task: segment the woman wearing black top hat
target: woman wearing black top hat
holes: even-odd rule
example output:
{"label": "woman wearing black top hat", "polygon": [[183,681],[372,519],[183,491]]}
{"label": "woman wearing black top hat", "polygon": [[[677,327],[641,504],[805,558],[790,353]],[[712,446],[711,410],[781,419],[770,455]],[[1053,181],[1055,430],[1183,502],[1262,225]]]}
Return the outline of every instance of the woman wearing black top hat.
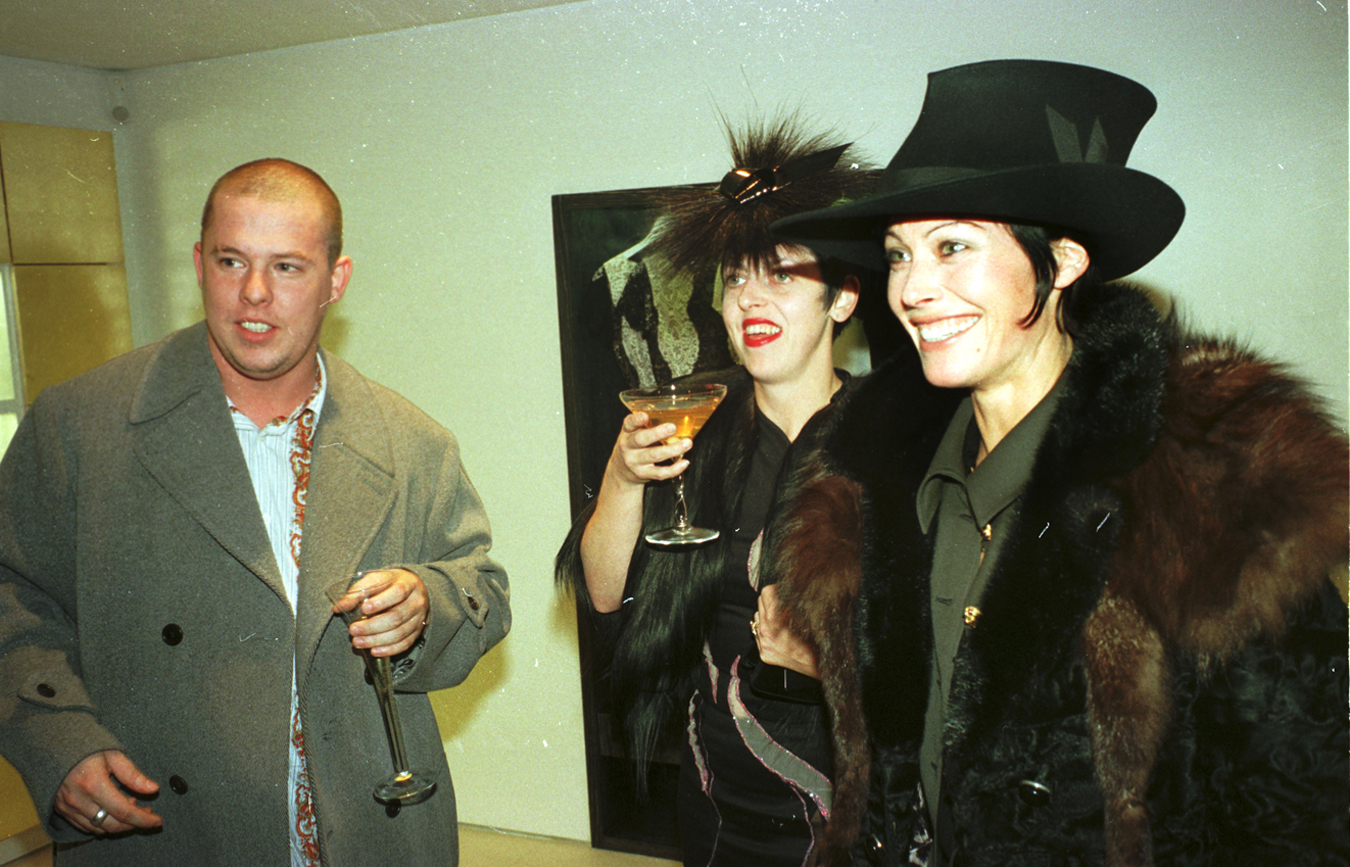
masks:
{"label": "woman wearing black top hat", "polygon": [[1346,605],[1327,575],[1347,558],[1347,444],[1312,396],[1279,368],[1234,343],[1187,332],[1136,288],[1114,283],[1160,253],[1180,227],[1184,206],[1167,184],[1123,165],[1156,104],[1136,82],[1094,68],[1039,61],[994,61],[934,72],[917,124],[869,198],[776,223],[780,235],[822,251],[889,268],[888,301],[918,350],[879,370],[852,391],[825,436],[825,457],[766,541],[765,575],[778,579],[783,608],[816,652],[838,739],[832,857],[880,864],[981,865],[1345,865],[1348,855]]}
{"label": "woman wearing black top hat", "polygon": [[[830,742],[813,656],[778,619],[773,588],[761,584],[756,567],[761,537],[794,472],[807,465],[833,402],[847,390],[848,374],[832,367],[832,338],[854,309],[859,288],[851,266],[819,257],[806,246],[780,244],[768,230],[775,219],[828,205],[870,187],[870,176],[846,153],[848,145],[802,134],[790,119],[732,137],[734,166],[717,190],[684,187],[670,193],[663,227],[648,250],[680,272],[721,272],[723,321],[743,368],[716,373],[715,381],[729,384],[727,396],[695,439],[667,445],[675,425],[652,425],[644,412],[625,418],[596,500],[579,516],[558,557],[558,573],[596,613],[602,632],[615,633],[609,674],[613,693],[639,761],[651,759],[663,725],[674,713],[684,717],[678,809],[684,864],[795,867],[815,863],[821,834],[831,812]],[[684,472],[692,524],[718,529],[722,537],[696,549],[656,549],[643,543],[643,533],[671,525],[674,505],[667,486],[650,484]]]}

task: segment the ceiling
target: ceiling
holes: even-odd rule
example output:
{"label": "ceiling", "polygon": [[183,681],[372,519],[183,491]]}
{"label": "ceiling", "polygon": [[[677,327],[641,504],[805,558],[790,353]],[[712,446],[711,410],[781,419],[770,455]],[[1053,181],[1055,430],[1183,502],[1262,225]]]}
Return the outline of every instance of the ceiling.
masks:
{"label": "ceiling", "polygon": [[108,70],[134,70],[407,29],[421,26],[563,4],[578,0],[0,0],[0,55]]}

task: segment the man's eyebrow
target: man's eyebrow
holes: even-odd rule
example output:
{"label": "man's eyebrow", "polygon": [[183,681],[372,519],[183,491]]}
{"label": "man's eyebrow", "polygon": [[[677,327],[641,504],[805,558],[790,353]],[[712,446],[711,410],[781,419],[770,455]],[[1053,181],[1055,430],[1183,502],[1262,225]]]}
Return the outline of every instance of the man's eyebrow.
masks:
{"label": "man's eyebrow", "polygon": [[[293,251],[285,251],[267,254],[266,259],[270,261],[285,260],[297,260],[307,262],[315,261],[304,252],[297,250]],[[245,252],[235,247],[216,245],[208,252],[212,255],[232,255],[246,257]]]}

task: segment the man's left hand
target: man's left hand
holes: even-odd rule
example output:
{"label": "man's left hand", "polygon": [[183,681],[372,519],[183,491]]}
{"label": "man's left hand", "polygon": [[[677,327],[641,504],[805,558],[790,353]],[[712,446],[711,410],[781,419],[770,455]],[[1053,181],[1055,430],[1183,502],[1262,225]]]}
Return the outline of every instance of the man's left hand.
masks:
{"label": "man's left hand", "polygon": [[425,585],[415,573],[405,569],[386,569],[367,572],[351,586],[353,591],[366,590],[365,594],[353,594],[343,599],[354,603],[364,595],[368,596],[360,604],[365,618],[349,626],[353,646],[377,657],[394,656],[412,647],[422,634],[429,610],[429,599]]}

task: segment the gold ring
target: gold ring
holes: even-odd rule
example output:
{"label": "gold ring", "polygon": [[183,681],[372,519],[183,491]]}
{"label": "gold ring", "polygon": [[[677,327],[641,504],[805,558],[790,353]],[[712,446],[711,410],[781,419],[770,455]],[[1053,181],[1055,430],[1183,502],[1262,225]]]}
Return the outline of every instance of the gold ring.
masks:
{"label": "gold ring", "polygon": [[107,811],[101,807],[90,820],[90,823],[97,828],[102,826],[108,815]]}

